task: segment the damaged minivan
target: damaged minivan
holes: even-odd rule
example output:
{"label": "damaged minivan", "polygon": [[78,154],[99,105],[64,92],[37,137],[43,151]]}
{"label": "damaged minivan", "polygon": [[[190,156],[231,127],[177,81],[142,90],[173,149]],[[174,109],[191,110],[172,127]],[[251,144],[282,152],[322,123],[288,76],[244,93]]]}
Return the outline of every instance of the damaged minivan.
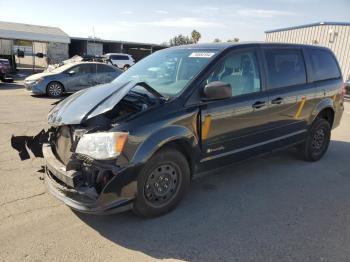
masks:
{"label": "damaged minivan", "polygon": [[72,208],[81,212],[98,214],[116,212],[131,209],[138,215],[152,217],[167,213],[177,205],[189,187],[191,179],[197,174],[277,149],[295,145],[303,158],[310,161],[317,161],[325,154],[330,141],[331,129],[338,126],[344,109],[343,102],[342,76],[333,53],[328,49],[319,47],[302,45],[255,43],[245,43],[235,44],[225,43],[221,44],[201,44],[170,48],[159,51],[142,60],[110,83],[79,91],[60,102],[49,112],[48,121],[51,126],[49,133],[49,142],[43,145],[43,153],[47,163],[45,180],[49,191]]}

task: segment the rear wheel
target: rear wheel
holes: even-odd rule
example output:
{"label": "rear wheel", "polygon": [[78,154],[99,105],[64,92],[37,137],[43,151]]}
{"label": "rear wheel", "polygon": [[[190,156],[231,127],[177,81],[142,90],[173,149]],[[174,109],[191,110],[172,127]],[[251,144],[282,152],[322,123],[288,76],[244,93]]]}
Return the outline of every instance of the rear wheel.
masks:
{"label": "rear wheel", "polygon": [[330,142],[331,134],[331,129],[330,125],[328,121],[322,118],[317,118],[312,125],[308,133],[306,141],[301,145],[300,144],[299,150],[303,158],[308,161],[317,161],[323,157],[327,150]]}
{"label": "rear wheel", "polygon": [[129,65],[125,65],[123,68],[125,72],[127,70],[131,67]]}
{"label": "rear wheel", "polygon": [[47,87],[46,90],[48,96],[53,97],[59,97],[63,94],[64,90],[64,88],[62,84],[58,82],[50,82]]}
{"label": "rear wheel", "polygon": [[190,181],[190,171],[188,163],[185,157],[178,151],[170,149],[163,149],[155,154],[146,164],[138,178],[138,190],[133,209],[136,214],[146,217],[154,217],[162,215],[169,212],[178,204],[189,187]]}

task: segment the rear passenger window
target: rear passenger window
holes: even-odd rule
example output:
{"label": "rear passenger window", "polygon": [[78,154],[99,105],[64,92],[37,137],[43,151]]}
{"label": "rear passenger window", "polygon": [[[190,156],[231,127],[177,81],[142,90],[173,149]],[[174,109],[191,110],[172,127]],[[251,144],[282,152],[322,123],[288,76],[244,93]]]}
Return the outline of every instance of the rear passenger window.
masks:
{"label": "rear passenger window", "polygon": [[304,61],[302,53],[300,50],[289,50],[281,49],[277,50],[266,50],[265,53],[267,64],[269,88],[277,88],[296,85],[302,84],[306,83],[306,74]]}
{"label": "rear passenger window", "polygon": [[340,73],[335,59],[329,52],[323,50],[315,49],[314,49],[309,50],[309,51],[311,59],[312,68],[314,76],[314,81],[319,81],[323,80],[339,78],[340,77]]}
{"label": "rear passenger window", "polygon": [[129,59],[128,56],[122,55],[112,55],[111,58],[113,60],[128,60]]}
{"label": "rear passenger window", "polygon": [[206,83],[217,81],[225,82],[231,85],[232,92],[232,96],[237,96],[250,93],[259,92],[261,87],[260,82],[260,78],[259,69],[255,52],[250,51],[248,52],[242,52],[238,53],[236,52],[227,56],[223,61],[217,64],[207,80]]}

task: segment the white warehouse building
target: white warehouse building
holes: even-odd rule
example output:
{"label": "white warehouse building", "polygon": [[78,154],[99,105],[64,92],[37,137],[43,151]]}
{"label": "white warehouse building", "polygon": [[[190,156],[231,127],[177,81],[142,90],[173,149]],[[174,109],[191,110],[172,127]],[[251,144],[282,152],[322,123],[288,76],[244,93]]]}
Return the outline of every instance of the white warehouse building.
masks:
{"label": "white warehouse building", "polygon": [[294,43],[324,46],[330,48],[335,53],[341,68],[343,74],[344,80],[350,78],[350,22],[343,23],[335,22],[322,22],[318,23],[315,23],[291,27],[265,31],[266,37],[265,41],[270,42]]}

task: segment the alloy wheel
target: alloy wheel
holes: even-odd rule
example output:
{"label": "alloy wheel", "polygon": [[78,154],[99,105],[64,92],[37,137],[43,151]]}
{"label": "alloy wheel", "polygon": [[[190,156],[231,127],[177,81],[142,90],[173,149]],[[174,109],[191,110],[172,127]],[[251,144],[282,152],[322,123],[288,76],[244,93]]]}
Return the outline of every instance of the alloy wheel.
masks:
{"label": "alloy wheel", "polygon": [[61,95],[63,90],[62,91],[62,86],[60,84],[56,83],[53,83],[49,85],[48,90],[49,95],[53,96],[54,97],[60,96]]}

